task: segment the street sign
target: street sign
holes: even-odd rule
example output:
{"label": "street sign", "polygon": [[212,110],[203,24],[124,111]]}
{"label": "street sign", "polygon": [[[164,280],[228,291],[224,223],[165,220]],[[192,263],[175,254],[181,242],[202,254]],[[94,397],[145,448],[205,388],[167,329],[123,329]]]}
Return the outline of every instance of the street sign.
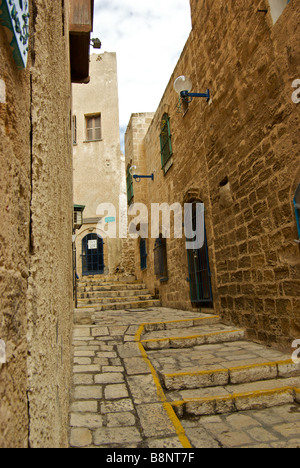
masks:
{"label": "street sign", "polygon": [[93,250],[98,248],[97,239],[95,240],[89,240],[88,243],[88,250]]}
{"label": "street sign", "polygon": [[28,55],[29,33],[29,4],[28,0],[0,0],[0,25],[1,25],[9,29],[13,35],[13,37],[10,45],[12,46],[14,59],[18,67],[22,69],[26,68]]}

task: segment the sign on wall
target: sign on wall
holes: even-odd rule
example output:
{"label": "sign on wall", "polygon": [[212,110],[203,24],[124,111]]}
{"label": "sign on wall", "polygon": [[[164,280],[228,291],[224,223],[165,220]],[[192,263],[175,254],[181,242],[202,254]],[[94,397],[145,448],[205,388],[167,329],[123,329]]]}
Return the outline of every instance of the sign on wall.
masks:
{"label": "sign on wall", "polygon": [[95,240],[89,240],[88,243],[88,250],[93,250],[98,248],[98,246],[97,239]]}
{"label": "sign on wall", "polygon": [[26,68],[28,55],[29,33],[29,4],[28,0],[0,0],[0,24],[8,29],[12,32],[13,36],[11,43],[13,50],[13,56],[16,63],[19,68]]}

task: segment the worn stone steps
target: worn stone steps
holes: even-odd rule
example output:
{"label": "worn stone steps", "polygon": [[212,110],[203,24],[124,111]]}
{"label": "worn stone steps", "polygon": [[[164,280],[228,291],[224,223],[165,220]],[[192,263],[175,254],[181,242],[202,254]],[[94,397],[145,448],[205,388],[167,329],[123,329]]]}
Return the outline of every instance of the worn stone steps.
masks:
{"label": "worn stone steps", "polygon": [[205,416],[230,413],[234,413],[239,411],[258,410],[287,404],[300,403],[300,378],[284,378],[276,380],[273,379],[269,380],[237,385],[229,385],[225,387],[215,387],[208,389],[200,389],[180,392],[180,394],[170,394],[169,398],[174,409],[179,417]]}
{"label": "worn stone steps", "polygon": [[179,417],[186,417],[218,414],[249,410],[255,408],[266,408],[300,401],[300,365],[293,362],[290,355],[281,352],[246,340],[243,330],[238,330],[220,323],[218,317],[212,316],[204,319],[162,324],[147,324],[141,337],[141,342],[147,354],[159,377],[167,398],[171,403]]}
{"label": "worn stone steps", "polygon": [[245,334],[244,330],[239,330],[220,324],[213,324],[209,325],[195,326],[191,328],[182,328],[174,330],[155,331],[147,333],[143,336],[142,343],[145,349],[149,350],[190,348],[199,345],[216,343],[221,342],[227,342],[240,340],[244,338]]}
{"label": "worn stone steps", "polygon": [[134,302],[153,299],[153,297],[149,292],[148,294],[130,295],[125,296],[121,296],[117,295],[113,297],[107,297],[109,296],[98,298],[90,298],[78,299],[78,304],[80,308],[81,304],[82,306],[87,307],[90,305],[92,306],[101,304],[102,305],[121,302],[123,303],[128,302]]}
{"label": "worn stone steps", "polygon": [[107,295],[108,292],[112,292],[117,293],[121,292],[142,291],[147,290],[146,286],[143,284],[121,284],[103,285],[95,284],[97,285],[83,286],[79,285],[78,288],[78,294],[100,294]]}
{"label": "worn stone steps", "polygon": [[[94,312],[100,312],[110,310],[122,310],[135,309],[155,307],[160,307],[160,300],[152,299],[148,299],[150,300],[131,301],[115,303],[104,304],[98,305],[100,304],[91,305],[91,307],[84,306],[81,308],[86,311],[90,308]],[[76,309],[80,311],[81,307],[79,307]]]}
{"label": "worn stone steps", "polygon": [[109,296],[110,298],[123,297],[129,297],[143,295],[151,295],[150,291],[146,289],[130,289],[132,290],[110,291],[105,291],[95,292],[97,291],[89,292],[84,292],[78,293],[78,298],[82,300],[100,300]]}

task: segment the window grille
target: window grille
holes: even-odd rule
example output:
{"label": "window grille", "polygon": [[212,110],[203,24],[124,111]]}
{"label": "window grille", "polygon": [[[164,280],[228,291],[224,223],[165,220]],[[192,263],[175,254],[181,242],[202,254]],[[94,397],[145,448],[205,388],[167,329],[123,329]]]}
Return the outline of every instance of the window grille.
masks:
{"label": "window grille", "polygon": [[130,172],[130,166],[131,168],[130,164],[127,168],[127,197],[128,205],[130,206],[132,203],[134,195],[133,186],[133,178]]}
{"label": "window grille", "polygon": [[160,144],[161,148],[161,159],[162,169],[166,168],[167,165],[173,154],[172,144],[171,137],[172,137],[170,127],[170,120],[168,114],[164,114],[161,124]]}
{"label": "window grille", "polygon": [[147,252],[146,241],[145,239],[141,239],[140,242],[140,261],[141,269],[142,271],[147,269]]}
{"label": "window grille", "polygon": [[73,119],[72,125],[73,139],[73,145],[76,145],[77,143],[77,118],[74,114]]}

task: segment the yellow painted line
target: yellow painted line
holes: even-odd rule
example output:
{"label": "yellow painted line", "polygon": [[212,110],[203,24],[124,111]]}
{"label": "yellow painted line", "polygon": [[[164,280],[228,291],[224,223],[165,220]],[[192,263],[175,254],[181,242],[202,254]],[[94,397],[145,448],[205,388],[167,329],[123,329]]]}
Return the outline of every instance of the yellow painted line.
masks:
{"label": "yellow painted line", "polygon": [[241,393],[237,393],[224,396],[217,396],[198,398],[185,399],[181,401],[175,401],[170,404],[174,407],[178,407],[183,406],[188,403],[207,403],[217,401],[226,401],[239,399],[246,398],[253,399],[260,396],[271,396],[277,394],[283,394],[289,392],[293,392],[300,393],[300,389],[294,388],[296,387],[287,386],[285,387],[277,388],[273,389],[259,390],[255,390],[251,392]]}
{"label": "yellow painted line", "polygon": [[289,364],[293,363],[293,361],[291,360],[287,360],[285,361],[278,361],[262,363],[257,363],[241,366],[216,369],[211,369],[203,371],[189,372],[166,374],[165,373],[165,377],[167,377],[174,378],[172,377],[190,376],[205,375],[214,373],[218,373],[226,371],[233,372],[231,371],[242,370],[246,370],[253,369],[261,367],[269,367],[273,366]]}
{"label": "yellow painted line", "polygon": [[145,326],[154,325],[161,325],[177,323],[191,322],[195,322],[200,321],[211,319],[218,319],[221,317],[218,315],[213,315],[209,316],[209,315],[206,317],[196,318],[192,318],[188,319],[171,321],[159,322],[150,322],[146,324],[145,325]]}
{"label": "yellow painted line", "polygon": [[234,333],[242,331],[243,330],[232,330],[228,331],[223,331],[210,333],[204,334],[193,335],[191,336],[179,337],[159,338],[155,339],[143,340],[142,343],[162,342],[169,341],[175,341],[193,339],[207,337],[212,336],[216,336],[224,334]]}
{"label": "yellow painted line", "polygon": [[160,383],[160,381],[155,369],[150,361],[146,352],[140,340],[142,334],[144,330],[145,324],[142,324],[139,328],[135,336],[135,339],[139,346],[140,351],[143,358],[149,367],[155,384],[157,389],[157,393],[160,400],[169,418],[175,429],[177,435],[184,449],[185,448],[192,448],[192,447],[178,418],[171,404],[167,400],[166,396]]}

